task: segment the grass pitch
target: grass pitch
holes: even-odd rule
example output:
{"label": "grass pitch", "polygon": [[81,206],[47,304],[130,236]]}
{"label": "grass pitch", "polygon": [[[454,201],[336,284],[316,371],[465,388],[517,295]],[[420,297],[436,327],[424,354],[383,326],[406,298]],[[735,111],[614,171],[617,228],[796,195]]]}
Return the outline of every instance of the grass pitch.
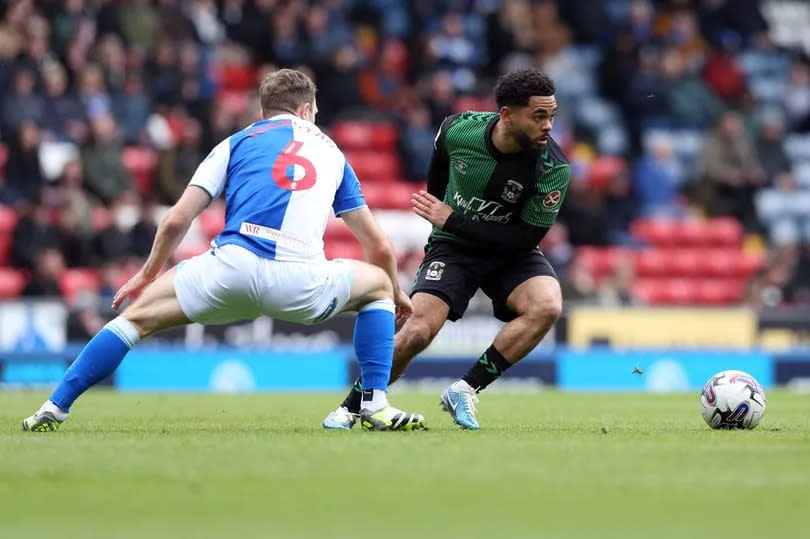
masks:
{"label": "grass pitch", "polygon": [[437,394],[393,393],[394,404],[425,413],[432,430],[414,433],[323,432],[320,419],[339,402],[338,395],[172,395],[122,394],[91,391],[75,404],[71,419],[55,434],[20,433],[20,421],[45,399],[44,393],[0,392],[0,538],[46,538],[317,538],[518,537],[571,538],[808,537],[810,501],[810,397],[771,390],[765,420],[751,432],[710,431],[699,415],[696,395],[584,394],[551,392],[483,394],[480,408],[481,432],[459,432],[437,406]]}

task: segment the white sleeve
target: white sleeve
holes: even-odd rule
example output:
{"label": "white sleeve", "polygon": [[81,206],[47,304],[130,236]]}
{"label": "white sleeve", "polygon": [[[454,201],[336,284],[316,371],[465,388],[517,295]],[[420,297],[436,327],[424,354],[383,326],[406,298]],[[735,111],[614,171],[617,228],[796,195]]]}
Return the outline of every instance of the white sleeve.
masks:
{"label": "white sleeve", "polygon": [[210,194],[213,200],[218,199],[225,187],[227,179],[227,173],[230,155],[230,136],[217,145],[199,165],[188,185],[194,185],[200,187]]}

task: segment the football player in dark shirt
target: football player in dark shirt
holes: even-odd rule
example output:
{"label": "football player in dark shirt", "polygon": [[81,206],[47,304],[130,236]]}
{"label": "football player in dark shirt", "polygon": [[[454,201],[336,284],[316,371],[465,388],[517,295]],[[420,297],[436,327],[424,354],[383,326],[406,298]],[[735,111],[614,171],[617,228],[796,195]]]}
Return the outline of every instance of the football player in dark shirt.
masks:
{"label": "football player in dark shirt", "polygon": [[[413,195],[413,211],[434,225],[411,294],[415,310],[396,336],[391,382],[401,376],[414,356],[425,350],[446,321],[461,319],[470,299],[479,288],[492,300],[495,317],[507,323],[467,373],[443,392],[440,403],[462,429],[479,429],[476,406],[479,393],[535,347],[559,317],[562,307],[561,290],[554,270],[536,246],[556,220],[570,180],[570,164],[550,135],[557,106],[553,81],[543,72],[529,69],[508,73],[497,82],[495,93],[498,112],[465,112],[445,118],[437,135],[426,190]],[[326,428],[351,428],[358,417],[362,391],[358,379],[343,404],[323,421]]]}

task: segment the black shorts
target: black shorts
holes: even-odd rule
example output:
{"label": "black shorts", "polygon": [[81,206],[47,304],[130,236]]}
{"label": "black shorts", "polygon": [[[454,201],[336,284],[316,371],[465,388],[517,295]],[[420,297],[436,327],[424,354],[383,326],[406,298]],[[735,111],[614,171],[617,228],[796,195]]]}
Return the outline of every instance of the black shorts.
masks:
{"label": "black shorts", "polygon": [[417,274],[411,296],[419,292],[432,294],[446,302],[449,307],[448,320],[455,321],[462,317],[472,297],[479,288],[492,300],[495,318],[508,323],[518,315],[507,306],[507,297],[518,285],[535,276],[550,276],[557,279],[556,273],[542,253],[537,249],[520,255],[486,254],[446,241],[429,241],[425,248],[425,256]]}

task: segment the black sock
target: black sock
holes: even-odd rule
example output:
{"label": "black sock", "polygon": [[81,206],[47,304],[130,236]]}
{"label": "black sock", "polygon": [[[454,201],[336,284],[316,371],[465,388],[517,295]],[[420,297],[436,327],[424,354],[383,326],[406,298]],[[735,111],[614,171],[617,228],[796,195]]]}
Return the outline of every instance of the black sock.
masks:
{"label": "black sock", "polygon": [[349,393],[341,405],[347,408],[352,413],[358,414],[360,411],[362,396],[362,388],[361,379],[358,377],[355,381]]}
{"label": "black sock", "polygon": [[479,391],[481,391],[498,378],[500,377],[503,372],[511,366],[511,365],[492,344],[487,350],[462,378],[472,387]]}

